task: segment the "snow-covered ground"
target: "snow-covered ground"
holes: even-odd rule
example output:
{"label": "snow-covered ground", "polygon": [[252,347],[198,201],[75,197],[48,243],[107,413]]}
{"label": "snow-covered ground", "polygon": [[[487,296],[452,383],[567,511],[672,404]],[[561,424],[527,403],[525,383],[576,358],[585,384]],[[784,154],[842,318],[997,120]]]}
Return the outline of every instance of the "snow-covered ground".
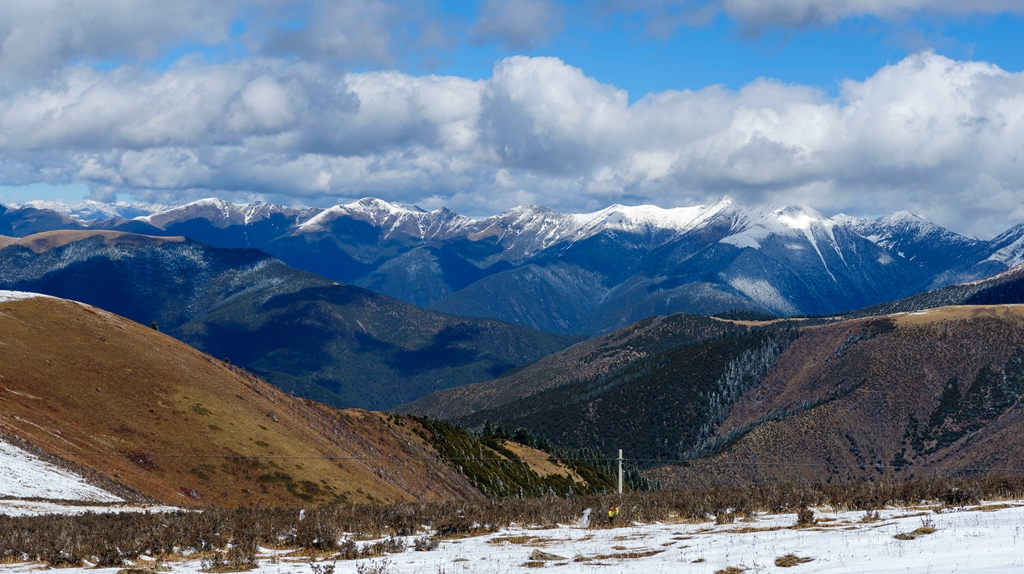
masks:
{"label": "snow-covered ground", "polygon": [[170,512],[182,510],[178,507],[154,505],[123,503],[96,504],[82,503],[71,504],[62,502],[12,499],[0,499],[0,515],[16,516],[35,516],[51,514],[74,515],[88,512],[95,513],[146,512]]}
{"label": "snow-covered ground", "polygon": [[[794,514],[760,515],[752,521],[717,526],[714,522],[636,525],[612,529],[583,529],[569,526],[547,529],[511,528],[485,536],[443,541],[438,549],[426,553],[411,550],[412,537],[406,539],[411,549],[382,558],[335,562],[336,574],[358,573],[429,574],[509,573],[526,571],[527,563],[568,573],[598,572],[655,574],[662,573],[714,573],[730,567],[749,572],[937,573],[944,572],[1020,572],[1024,567],[1024,501],[937,512],[915,509],[882,510],[878,521],[864,522],[865,512],[818,512],[818,526],[796,529]],[[263,551],[257,574],[313,574],[308,558],[281,551]],[[199,560],[166,563],[172,573],[193,574],[202,569]],[[2,574],[27,574],[41,566],[37,564],[0,564]],[[776,559],[790,554],[810,559],[791,570],[775,565]],[[893,538],[898,534],[910,533],[928,524],[936,531],[907,540]],[[565,558],[531,562],[534,549]],[[65,574],[94,574],[98,569],[67,568]]]}
{"label": "snow-covered ground", "polygon": [[[74,473],[43,460],[37,456],[9,443],[0,440],[0,497],[13,498],[38,498],[43,499],[84,501],[101,503],[120,502],[122,499],[104,490],[90,484]],[[0,512],[3,512],[2,506],[5,501],[0,501]],[[0,297],[7,293],[0,291]]]}

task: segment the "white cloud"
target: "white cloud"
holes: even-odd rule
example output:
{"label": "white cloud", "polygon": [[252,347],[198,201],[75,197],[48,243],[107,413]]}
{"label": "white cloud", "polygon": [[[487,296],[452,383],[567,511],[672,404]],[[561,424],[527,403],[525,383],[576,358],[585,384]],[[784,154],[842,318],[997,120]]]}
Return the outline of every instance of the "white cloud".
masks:
{"label": "white cloud", "polygon": [[960,231],[988,236],[1024,219],[1024,162],[1018,161],[1024,139],[1024,73],[1011,73],[984,62],[962,62],[925,52],[881,69],[865,81],[845,81],[837,99],[809,87],[759,79],[734,92],[716,85],[699,90],[653,93],[630,105],[626,93],[556,59],[515,57],[499,62],[487,80],[384,72],[344,73],[328,67],[259,58],[219,65],[184,62],[160,74],[127,67],[104,73],[81,66],[66,69],[49,87],[25,89],[0,97],[0,184],[88,182],[97,197],[129,192],[141,198],[166,201],[206,195],[288,197],[307,203],[368,195],[453,208],[478,214],[506,208],[527,198],[555,208],[577,210],[600,208],[614,201],[685,204],[728,193],[748,202],[777,201],[806,203],[825,211],[873,214],[907,208]]}
{"label": "white cloud", "polygon": [[344,64],[368,62],[388,64],[392,61],[394,32],[402,29],[416,15],[400,2],[385,2],[381,0],[318,0],[310,2],[294,2],[305,6],[308,16],[308,24],[294,30],[273,30],[267,38],[265,49],[270,53],[296,54],[311,60]]}
{"label": "white cloud", "polygon": [[561,9],[550,0],[485,0],[481,8],[478,20],[469,31],[471,40],[476,44],[497,43],[508,49],[532,49],[544,44],[562,30],[563,24]]}
{"label": "white cloud", "polygon": [[235,2],[206,2],[199,0],[176,0],[172,2],[157,0],[0,0],[0,73],[9,83],[12,78],[46,72],[70,60],[97,58],[150,58],[156,56],[167,44],[191,41],[205,43],[217,43],[226,40]]}
{"label": "white cloud", "polygon": [[988,15],[1008,13],[1023,14],[1024,6],[1019,0],[760,0],[594,0],[601,12],[622,12],[643,14],[647,19],[647,31],[657,36],[667,35],[680,26],[705,24],[717,14],[724,13],[748,30],[757,30],[776,27],[788,28],[831,24],[847,18],[871,16],[887,20],[899,20],[918,14],[958,17],[974,15]]}

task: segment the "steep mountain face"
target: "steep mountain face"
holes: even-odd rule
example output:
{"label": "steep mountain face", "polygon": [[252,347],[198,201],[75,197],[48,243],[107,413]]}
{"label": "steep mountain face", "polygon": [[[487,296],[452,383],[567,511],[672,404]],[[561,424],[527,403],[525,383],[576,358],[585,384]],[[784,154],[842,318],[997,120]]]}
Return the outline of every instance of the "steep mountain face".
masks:
{"label": "steep mountain face", "polygon": [[463,406],[464,396],[448,390],[402,408],[444,415],[470,428],[497,423],[510,431],[522,427],[566,447],[590,446],[612,454],[619,448],[652,467],[668,464],[653,474],[663,485],[684,486],[757,482],[904,479],[939,473],[966,473],[1011,468],[1024,452],[1019,402],[1024,393],[1024,305],[982,305],[947,307],[902,314],[834,322],[786,321],[733,324],[734,330],[715,337],[632,339],[627,328],[615,333],[635,350],[630,359],[612,354],[595,369],[547,382],[546,367],[596,355],[571,349],[508,376],[470,387],[482,397]]}
{"label": "steep mountain face", "polygon": [[[652,206],[613,206],[590,214],[566,214],[527,204],[485,219],[472,220],[445,209],[427,211],[368,198],[327,209],[298,209],[264,204],[238,205],[211,199],[126,220],[119,218],[87,223],[91,227],[149,234],[188,236],[216,246],[257,248],[292,266],[341,282],[358,285],[417,305],[453,314],[494,318],[556,333],[604,333],[650,316],[681,312],[710,314],[736,308],[779,315],[840,313],[995,274],[1024,260],[1024,226],[1013,228],[990,242],[963,237],[902,211],[876,219],[824,215],[806,208],[745,208],[726,198],[705,206],[664,209]],[[15,236],[36,228],[81,227],[86,224],[57,213],[19,210],[6,225]]]}
{"label": "steep mountain face", "polygon": [[667,467],[658,474],[668,484],[690,484],[703,480],[734,482],[774,480],[837,480],[922,477],[934,474],[965,474],[991,472],[1015,467],[1024,450],[1019,406],[1024,389],[1024,306],[951,306],[905,315],[858,320],[805,330],[758,383],[733,401],[727,413],[715,425],[690,465]]}
{"label": "steep mountain face", "polygon": [[166,504],[232,506],[274,505],[287,506],[348,502],[435,500],[482,497],[461,474],[437,461],[439,455],[415,423],[361,410],[341,411],[291,396],[243,372],[156,331],[96,308],[64,300],[0,291],[0,433],[49,454],[52,460],[105,479],[100,483],[123,494],[134,492]]}
{"label": "steep mountain face", "polygon": [[989,242],[981,241],[961,236],[924,220],[905,210],[874,219],[862,219],[838,215],[836,219],[847,224],[852,230],[889,251],[920,267],[926,276],[932,276],[927,285],[913,287],[917,289],[933,289],[953,283],[968,281],[991,275],[1019,263],[1005,257],[993,259],[993,255],[1004,247],[1009,236],[1019,236],[1020,232],[1009,231]]}
{"label": "steep mountain face", "polygon": [[408,402],[439,389],[490,379],[508,370],[564,348],[576,340],[492,320],[458,318],[427,311],[357,287],[341,285],[289,266],[255,249],[220,249],[180,237],[154,237],[128,233],[93,231],[55,231],[22,238],[0,238],[0,288],[38,292],[91,304],[147,325],[155,320],[160,328],[202,350],[250,369],[284,389],[337,406],[384,409]]}
{"label": "steep mountain face", "polygon": [[988,305],[1024,303],[1024,263],[1003,272],[981,280],[952,285],[903,299],[868,307],[848,314],[849,318],[921,311],[939,307],[957,305]]}

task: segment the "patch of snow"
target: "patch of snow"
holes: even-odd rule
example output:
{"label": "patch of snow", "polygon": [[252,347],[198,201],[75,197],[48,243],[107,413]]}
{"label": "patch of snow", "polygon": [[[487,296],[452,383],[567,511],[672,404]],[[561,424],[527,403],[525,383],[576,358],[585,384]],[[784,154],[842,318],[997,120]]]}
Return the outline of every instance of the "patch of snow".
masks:
{"label": "patch of snow", "polygon": [[120,502],[122,499],[86,482],[79,476],[44,460],[33,454],[7,442],[0,441],[0,496],[14,498],[37,498],[57,500],[70,500],[96,502]]}
{"label": "patch of snow", "polygon": [[1024,236],[996,251],[984,261],[993,261],[1001,263],[1011,268],[1024,263]]}
{"label": "patch of snow", "polygon": [[742,293],[752,300],[761,304],[773,311],[785,314],[795,314],[797,310],[775,287],[765,280],[754,280],[742,277],[729,279],[728,284],[733,288]]}
{"label": "patch of snow", "polygon": [[13,516],[72,515],[91,513],[99,514],[104,513],[139,512],[174,512],[182,510],[182,508],[170,506],[127,504],[118,502],[105,504],[70,504],[58,502],[31,500],[0,499],[0,515]]}
{"label": "patch of snow", "polygon": [[24,300],[36,298],[55,298],[51,296],[38,293],[18,291],[0,290],[0,302],[7,302]]}

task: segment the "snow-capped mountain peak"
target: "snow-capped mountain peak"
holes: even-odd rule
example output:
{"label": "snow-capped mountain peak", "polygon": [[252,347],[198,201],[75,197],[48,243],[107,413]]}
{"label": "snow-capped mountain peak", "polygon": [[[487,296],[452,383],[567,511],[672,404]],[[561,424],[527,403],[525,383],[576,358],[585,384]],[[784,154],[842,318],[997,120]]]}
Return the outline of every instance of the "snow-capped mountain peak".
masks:
{"label": "snow-capped mountain peak", "polygon": [[322,211],[299,225],[296,230],[297,233],[315,233],[328,231],[332,223],[340,218],[347,217],[365,222],[382,229],[384,238],[400,233],[426,240],[447,236],[454,230],[472,221],[445,208],[441,208],[433,211],[426,211],[414,206],[410,207],[375,198],[368,197],[347,204],[337,205]]}
{"label": "snow-capped mountain peak", "polygon": [[169,209],[168,205],[122,202],[108,203],[91,200],[85,200],[74,203],[68,203],[59,201],[35,200],[26,202],[23,206],[30,207],[37,209],[54,211],[83,222],[111,219],[115,218],[128,219],[144,216]]}
{"label": "snow-capped mountain peak", "polygon": [[616,204],[597,212],[573,215],[581,233],[594,232],[608,228],[634,232],[657,230],[667,230],[682,233],[693,229],[733,204],[732,199],[726,196],[711,204],[688,207],[665,208],[649,205],[627,206]]}
{"label": "snow-capped mountain peak", "polygon": [[1012,268],[1024,263],[1024,225],[1019,224],[1008,230],[991,241],[996,249],[986,260],[1002,263],[1008,267]]}
{"label": "snow-capped mountain peak", "polygon": [[795,206],[769,207],[758,209],[735,209],[733,214],[734,220],[731,234],[720,241],[740,247],[760,249],[763,241],[771,237],[806,238],[812,245],[817,246],[816,232],[823,233],[831,238],[836,221],[808,207]]}
{"label": "snow-capped mountain peak", "polygon": [[248,225],[265,219],[275,214],[282,214],[301,222],[320,212],[318,208],[296,208],[260,202],[238,204],[218,198],[204,198],[183,205],[163,210],[147,215],[133,218],[163,229],[175,223],[192,219],[205,219],[216,227],[224,228],[233,225]]}

